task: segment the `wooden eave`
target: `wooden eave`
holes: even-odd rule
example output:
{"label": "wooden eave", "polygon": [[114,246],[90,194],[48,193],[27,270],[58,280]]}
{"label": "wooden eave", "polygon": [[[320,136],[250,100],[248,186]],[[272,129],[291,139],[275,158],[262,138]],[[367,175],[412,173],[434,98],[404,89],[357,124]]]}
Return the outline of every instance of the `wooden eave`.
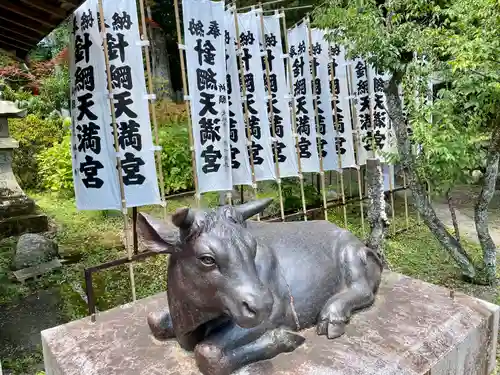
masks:
{"label": "wooden eave", "polygon": [[85,0],[0,0],[0,48],[20,59],[24,60],[31,49],[33,49],[36,45],[79,7]]}

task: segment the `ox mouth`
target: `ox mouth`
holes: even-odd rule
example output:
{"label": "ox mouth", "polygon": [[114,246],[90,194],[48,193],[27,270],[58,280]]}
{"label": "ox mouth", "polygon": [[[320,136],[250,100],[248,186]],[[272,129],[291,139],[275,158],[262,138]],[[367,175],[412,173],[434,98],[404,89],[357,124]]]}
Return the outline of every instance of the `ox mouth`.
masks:
{"label": "ox mouth", "polygon": [[263,321],[263,319],[257,318],[259,317],[253,318],[241,316],[239,317],[233,317],[236,324],[242,328],[248,329],[256,327],[260,325]]}

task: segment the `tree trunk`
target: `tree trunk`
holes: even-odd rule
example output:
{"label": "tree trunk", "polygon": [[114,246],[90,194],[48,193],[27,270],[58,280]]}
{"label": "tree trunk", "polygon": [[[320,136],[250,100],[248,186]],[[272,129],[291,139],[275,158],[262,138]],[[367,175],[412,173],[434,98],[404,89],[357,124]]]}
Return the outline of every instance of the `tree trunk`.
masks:
{"label": "tree trunk", "polygon": [[401,101],[398,92],[398,85],[402,77],[402,73],[394,73],[385,88],[385,92],[387,97],[387,103],[388,113],[393,125],[396,137],[398,151],[402,168],[406,174],[408,184],[414,198],[415,205],[424,222],[436,238],[449,253],[461,269],[463,276],[471,281],[476,275],[475,269],[469,257],[460,244],[446,229],[444,225],[437,216],[427,197],[427,194],[419,177],[416,170],[416,161],[411,149],[406,122],[402,110]]}
{"label": "tree trunk", "polygon": [[451,193],[451,189],[449,189],[446,193],[449,208],[451,216],[454,229],[454,234],[456,239],[460,244],[460,235],[458,223],[456,215],[455,207],[454,206]]}
{"label": "tree trunk", "polygon": [[387,229],[389,225],[385,207],[384,184],[382,167],[379,159],[367,159],[366,165],[367,173],[367,184],[369,203],[367,216],[371,231],[368,237],[366,245],[373,250],[377,252],[380,256],[386,269],[389,268],[384,254],[383,245]]}
{"label": "tree trunk", "polygon": [[151,33],[151,41],[152,46],[151,50],[152,66],[152,73],[155,81],[154,84],[154,88],[155,94],[158,100],[164,99],[168,97],[173,98],[171,82],[170,69],[167,46],[163,30],[159,28],[152,28]]}
{"label": "tree trunk", "polygon": [[481,245],[483,253],[483,258],[487,280],[491,284],[496,284],[496,258],[497,250],[494,242],[490,235],[488,225],[488,207],[495,192],[496,180],[498,172],[498,166],[500,159],[500,131],[497,127],[493,133],[488,153],[486,170],[482,178],[482,188],[475,205],[475,222],[478,239]]}

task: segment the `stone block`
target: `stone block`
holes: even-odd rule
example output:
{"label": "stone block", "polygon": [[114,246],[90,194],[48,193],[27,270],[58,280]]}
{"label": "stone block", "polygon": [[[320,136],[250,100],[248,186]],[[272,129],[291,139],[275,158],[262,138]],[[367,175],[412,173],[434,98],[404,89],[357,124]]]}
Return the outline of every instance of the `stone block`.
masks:
{"label": "stone block", "polygon": [[[252,364],[237,371],[234,375],[418,375],[480,375],[491,374],[495,367],[495,359],[500,307],[459,293],[451,295],[450,290],[394,273],[386,272],[376,302],[371,308],[354,316],[344,336],[332,341],[316,335],[313,329],[302,331],[307,341],[292,353],[281,354],[273,359]],[[160,341],[153,338],[146,323],[146,316],[149,311],[155,311],[166,306],[166,293],[160,294],[101,313],[93,324],[89,317],[41,332],[46,375],[199,375],[191,353],[184,352],[174,340]]]}
{"label": "stone block", "polygon": [[46,232],[48,229],[48,219],[46,215],[42,214],[34,214],[30,215],[27,215],[12,217],[4,219],[0,219],[0,238],[20,235],[24,233],[37,233]]}

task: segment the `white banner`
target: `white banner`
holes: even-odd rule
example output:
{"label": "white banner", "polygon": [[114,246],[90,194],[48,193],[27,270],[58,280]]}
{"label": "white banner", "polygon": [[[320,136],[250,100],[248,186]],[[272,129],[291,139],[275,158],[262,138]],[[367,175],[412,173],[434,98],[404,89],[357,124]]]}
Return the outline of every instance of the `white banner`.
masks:
{"label": "white banner", "polygon": [[[353,129],[352,125],[351,106],[351,102],[349,98],[349,85],[348,62],[345,58],[345,47],[334,45],[330,45],[330,68],[334,67],[333,78],[331,85],[330,91],[332,95],[335,88],[336,101],[334,104],[336,108],[331,109],[336,113],[336,118],[334,117],[336,133],[336,150],[337,154],[335,160],[335,170],[356,167],[356,161],[354,151]],[[338,162],[338,155],[339,151],[341,156],[341,164],[339,169]]]}
{"label": "white banner", "polygon": [[[149,113],[149,105],[146,88],[142,50],[140,43],[139,24],[135,0],[116,0],[103,2],[104,14],[114,102],[114,109],[115,113],[123,182],[127,207],[134,207],[161,203],[155,164],[154,150]],[[107,134],[111,139],[110,144],[114,146],[113,126],[108,125]],[[110,115],[108,124],[112,124]]]}
{"label": "white banner", "polygon": [[312,49],[314,61],[316,65],[316,78],[313,86],[316,90],[315,97],[317,101],[319,126],[317,127],[321,137],[320,148],[322,152],[323,162],[323,168],[325,171],[332,170],[336,170],[338,166],[338,157],[335,148],[335,128],[330,89],[329,58],[329,43],[324,39],[325,31],[317,29],[311,29],[312,41]]}
{"label": "white banner", "polygon": [[110,118],[108,100],[106,96],[107,88],[107,82],[102,42],[98,26],[97,5],[97,0],[88,0],[72,14],[70,44],[71,114],[72,118],[71,133],[73,175],[77,209],[85,210],[121,209],[121,200],[115,154],[109,130]]}
{"label": "white banner", "polygon": [[369,88],[372,100],[373,116],[373,132],[369,132],[373,137],[373,141],[375,145],[376,155],[382,162],[386,163],[386,158],[383,153],[395,152],[396,150],[395,138],[390,119],[386,110],[387,106],[386,96],[384,90],[385,83],[390,77],[390,75],[386,73],[380,75],[371,65],[368,70],[369,82]]}
{"label": "white banner", "polygon": [[308,34],[307,24],[303,23],[288,31],[289,51],[288,50],[292,65],[292,76],[293,90],[292,94],[295,98],[295,111],[297,131],[299,139],[299,149],[301,161],[302,172],[320,172],[316,137],[315,114],[312,99],[311,75],[310,66]]}
{"label": "white banner", "polygon": [[365,61],[357,57],[352,64],[352,93],[356,98],[356,122],[359,132],[357,150],[358,148],[358,165],[365,165],[367,157],[372,151],[371,120],[371,104],[369,88],[369,83],[367,73],[367,67]]}
{"label": "white banner", "polygon": [[189,90],[191,98],[191,116],[192,120],[197,174],[200,193],[212,191],[232,191],[231,155],[229,141],[228,108],[226,86],[225,31],[225,18],[224,3],[201,0],[184,0],[183,5],[183,18]]}
{"label": "white banner", "polygon": [[248,152],[246,131],[243,111],[241,99],[241,92],[239,71],[236,48],[236,34],[234,13],[227,11],[225,16],[226,22],[225,38],[226,50],[226,75],[229,110],[229,121],[232,173],[233,185],[252,185],[251,169]]}
{"label": "white banner", "polygon": [[395,189],[395,174],[394,165],[382,164],[383,177],[384,181],[384,190],[385,192],[390,191]]}
{"label": "white banner", "polygon": [[260,23],[260,17],[256,11],[251,11],[246,13],[238,15],[242,61],[247,97],[249,127],[251,131],[252,143],[251,149],[253,160],[255,175],[257,181],[268,180],[274,180],[276,177],[273,159],[272,144],[268,114],[268,106],[266,98],[266,91],[263,77],[261,52],[259,43]]}
{"label": "white banner", "polygon": [[[273,115],[277,141],[276,146],[272,145],[277,149],[280,172],[280,177],[287,177],[298,176],[298,166],[296,148],[292,130],[289,92],[286,79],[283,57],[283,49],[281,36],[280,19],[277,13],[274,15],[264,17],[264,36],[261,35],[261,39],[265,44],[270,72],[269,76],[273,107]],[[266,90],[267,88],[267,79],[264,65],[264,77],[266,80]],[[272,135],[272,121],[270,118],[271,133]],[[273,148],[273,162],[274,160],[274,150]]]}

